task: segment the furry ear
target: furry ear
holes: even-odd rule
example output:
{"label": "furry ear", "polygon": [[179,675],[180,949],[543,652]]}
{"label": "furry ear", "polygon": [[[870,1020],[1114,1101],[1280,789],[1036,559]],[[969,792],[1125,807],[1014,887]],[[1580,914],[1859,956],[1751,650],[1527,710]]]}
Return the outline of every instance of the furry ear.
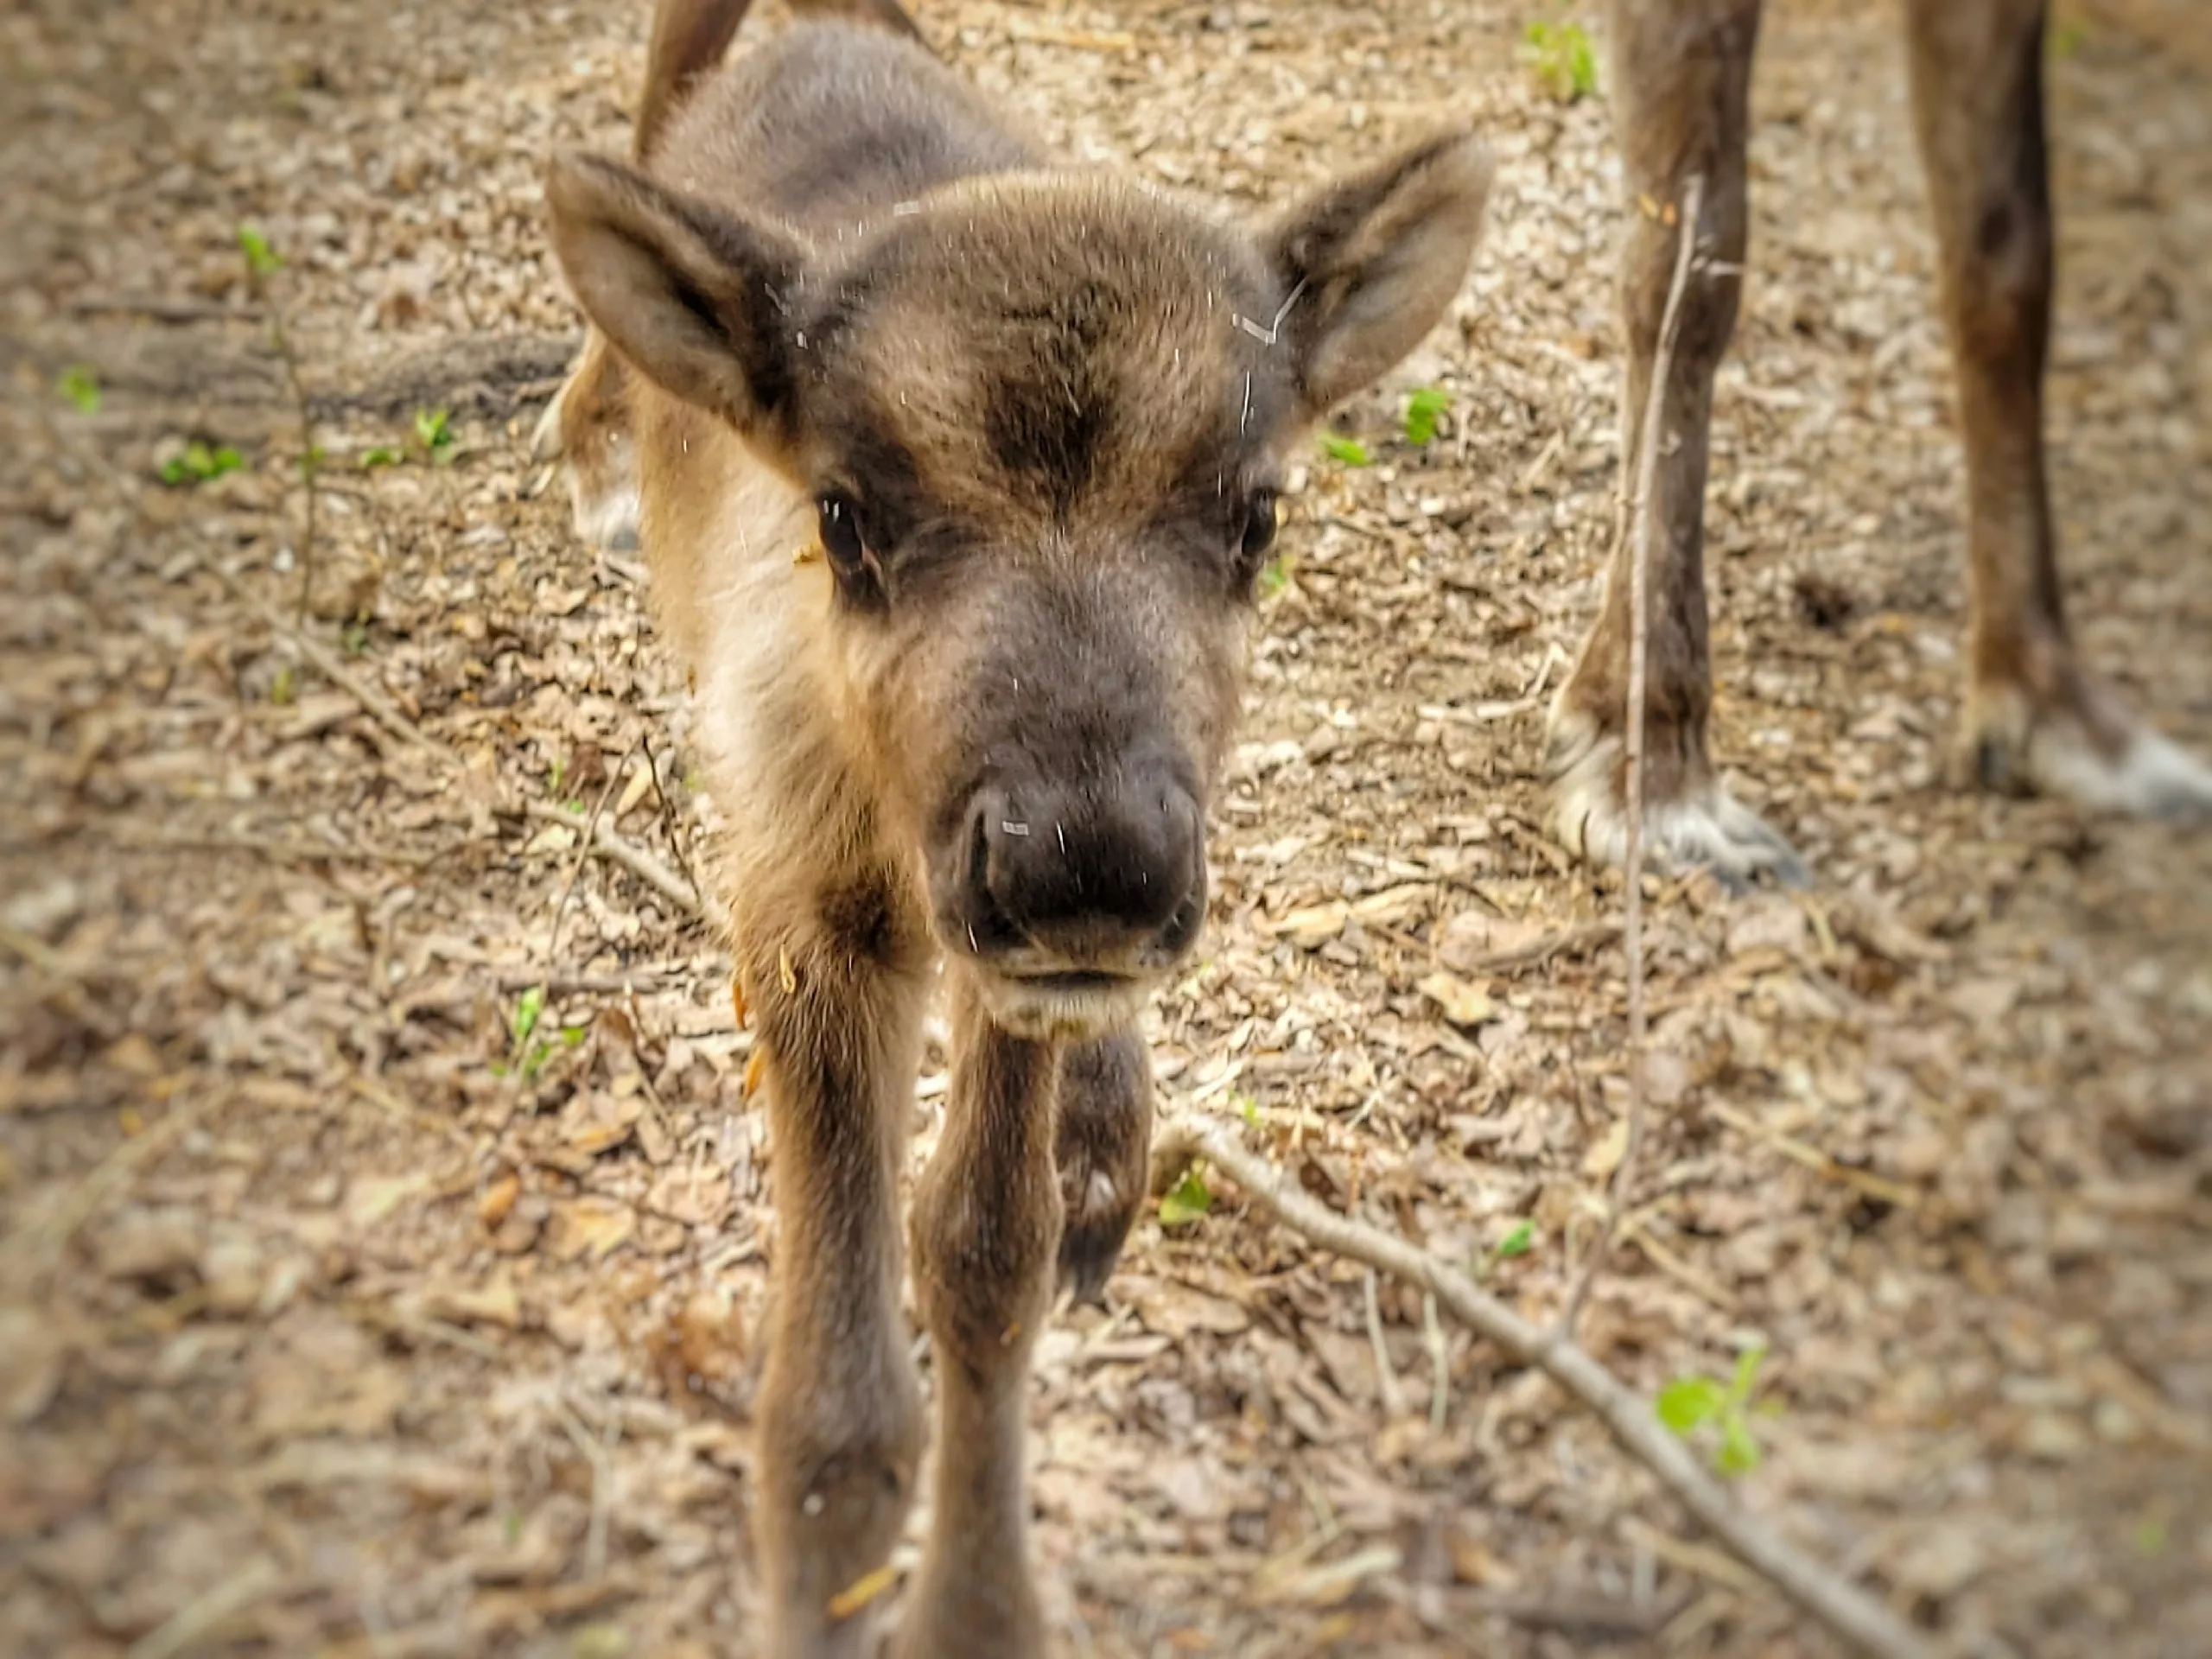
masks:
{"label": "furry ear", "polygon": [[630,167],[601,158],[571,153],[555,158],[547,183],[554,249],[587,316],[633,367],[670,393],[721,417],[745,437],[772,442],[789,435],[794,385],[791,344],[781,321],[787,295],[804,270],[806,250],[790,232],[723,213],[666,188]]}
{"label": "furry ear", "polygon": [[1262,233],[1261,247],[1286,289],[1295,294],[1282,325],[1295,355],[1299,384],[1309,417],[1318,417],[1343,398],[1372,383],[1404,357],[1440,319],[1465,280],[1494,171],[1490,152],[1469,132],[1432,137],[1361,172],[1325,186],[1275,219]]}

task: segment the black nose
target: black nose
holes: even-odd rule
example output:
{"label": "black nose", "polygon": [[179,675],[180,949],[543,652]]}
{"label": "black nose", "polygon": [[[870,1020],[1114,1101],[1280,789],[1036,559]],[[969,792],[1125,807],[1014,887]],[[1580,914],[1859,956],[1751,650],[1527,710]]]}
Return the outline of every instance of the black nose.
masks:
{"label": "black nose", "polygon": [[1036,952],[1070,967],[1120,970],[1169,963],[1190,946],[1204,918],[1205,884],[1200,811],[1192,792],[1171,766],[1130,766],[1106,783],[1070,789],[1037,781],[988,784],[976,797],[969,813],[965,901],[973,946],[985,957]]}

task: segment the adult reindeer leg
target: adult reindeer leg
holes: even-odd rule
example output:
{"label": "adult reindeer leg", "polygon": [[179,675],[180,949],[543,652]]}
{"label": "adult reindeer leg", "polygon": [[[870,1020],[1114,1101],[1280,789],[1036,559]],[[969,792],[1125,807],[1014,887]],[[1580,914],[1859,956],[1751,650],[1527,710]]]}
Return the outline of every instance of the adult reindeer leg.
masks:
{"label": "adult reindeer leg", "polygon": [[2082,670],[2064,621],[2046,482],[2042,397],[2051,309],[2053,245],[2042,85],[2045,6],[2042,0],[1911,0],[1909,22],[1914,110],[1941,251],[1942,301],[1953,353],[1967,470],[1970,632],[1966,735],[1975,774],[1986,787],[2063,792],[2093,806],[2150,815],[2212,808],[2212,774],[2130,717]]}
{"label": "adult reindeer leg", "polygon": [[[1623,416],[1623,468],[1633,467],[1677,246],[1679,203],[1693,175],[1702,180],[1696,269],[1686,294],[1664,400],[1654,499],[1641,508],[1653,515],[1646,726],[1646,857],[1664,868],[1706,865],[1732,887],[1765,872],[1789,882],[1803,879],[1802,866],[1785,842],[1719,785],[1707,751],[1711,673],[1702,557],[1702,515],[1713,378],[1735,324],[1746,236],[1745,150],[1750,74],[1761,10],[1760,0],[1615,0],[1612,15],[1619,130],[1633,211],[1622,277],[1629,352]],[[1615,547],[1599,616],[1552,709],[1550,770],[1556,789],[1556,821],[1563,842],[1597,863],[1619,863],[1625,849],[1623,766],[1630,643],[1630,537]]]}

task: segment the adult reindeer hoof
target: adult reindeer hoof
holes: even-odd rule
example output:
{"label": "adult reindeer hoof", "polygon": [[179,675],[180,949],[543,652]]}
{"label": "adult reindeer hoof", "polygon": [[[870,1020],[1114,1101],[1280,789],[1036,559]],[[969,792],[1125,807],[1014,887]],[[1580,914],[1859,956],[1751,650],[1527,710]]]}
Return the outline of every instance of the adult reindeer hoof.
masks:
{"label": "adult reindeer hoof", "polygon": [[1969,701],[1966,753],[1974,781],[1986,789],[2012,794],[2045,793],[2070,799],[2094,810],[2145,817],[2171,818],[2212,817],[2212,770],[2099,692],[2083,691],[2072,707],[2039,706],[2021,691],[1983,692]]}
{"label": "adult reindeer hoof", "polygon": [[639,499],[635,453],[620,363],[594,329],[588,336],[574,370],[541,417],[533,436],[532,458],[539,462],[563,461],[568,480],[573,523],[578,537],[588,546],[609,551],[631,552],[639,547]]}
{"label": "adult reindeer hoof", "polygon": [[[1642,835],[1644,868],[1665,874],[1706,868],[1732,893],[1744,893],[1762,882],[1796,887],[1809,883],[1808,868],[1786,839],[1708,775],[1665,799],[1646,798]],[[1554,828],[1561,844],[1593,866],[1619,868],[1626,862],[1627,817],[1622,792],[1623,744],[1618,737],[1596,737],[1578,718],[1556,728],[1554,747]]]}

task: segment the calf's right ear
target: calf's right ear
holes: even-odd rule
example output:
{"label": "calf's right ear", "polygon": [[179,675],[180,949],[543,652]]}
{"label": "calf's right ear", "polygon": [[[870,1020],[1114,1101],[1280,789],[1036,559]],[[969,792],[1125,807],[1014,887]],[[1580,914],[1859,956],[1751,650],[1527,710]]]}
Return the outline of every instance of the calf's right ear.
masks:
{"label": "calf's right ear", "polygon": [[784,318],[787,296],[803,271],[806,250],[790,232],[728,214],[667,188],[628,166],[599,157],[572,152],[555,157],[546,185],[555,251],[576,297],[588,317],[632,365],[672,395],[720,416],[747,438],[770,442],[788,438],[792,415],[794,341]]}
{"label": "calf's right ear", "polygon": [[1262,235],[1262,251],[1291,296],[1281,327],[1288,335],[1307,416],[1317,418],[1345,397],[1371,384],[1411,351],[1444,314],[1467,273],[1494,169],[1488,149],[1469,132],[1447,130],[1315,191],[1277,217]]}

